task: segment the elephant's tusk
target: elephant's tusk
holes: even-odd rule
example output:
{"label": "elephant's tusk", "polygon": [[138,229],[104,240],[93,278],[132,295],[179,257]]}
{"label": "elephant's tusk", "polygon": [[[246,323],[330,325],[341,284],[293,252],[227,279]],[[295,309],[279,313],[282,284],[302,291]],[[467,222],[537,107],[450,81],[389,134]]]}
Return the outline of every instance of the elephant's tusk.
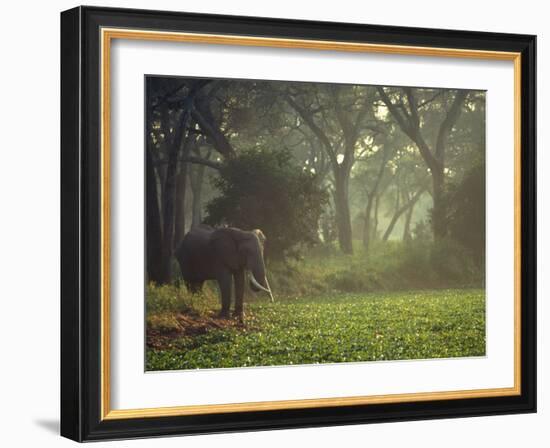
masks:
{"label": "elephant's tusk", "polygon": [[271,296],[271,291],[268,289],[267,289],[257,282],[257,281],[252,273],[251,274],[251,278],[250,276],[251,281],[256,288],[263,291],[269,293]]}
{"label": "elephant's tusk", "polygon": [[268,288],[270,297],[271,303],[274,303],[274,298],[272,293],[271,288],[267,279],[267,277],[265,277],[265,280],[267,287]]}

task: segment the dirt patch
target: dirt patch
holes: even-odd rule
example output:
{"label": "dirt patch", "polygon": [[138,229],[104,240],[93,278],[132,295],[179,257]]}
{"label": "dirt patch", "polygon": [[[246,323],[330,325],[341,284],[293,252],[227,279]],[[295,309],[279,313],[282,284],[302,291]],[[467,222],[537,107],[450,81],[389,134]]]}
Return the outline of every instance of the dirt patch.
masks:
{"label": "dirt patch", "polygon": [[200,315],[179,313],[174,318],[177,323],[176,328],[169,329],[147,328],[146,344],[149,348],[158,349],[170,348],[175,339],[185,336],[192,337],[201,335],[213,330],[220,330],[232,328],[244,329],[244,325],[236,319],[225,319],[214,313],[207,315]]}
{"label": "dirt patch", "polygon": [[176,319],[181,328],[183,334],[190,336],[194,336],[203,334],[213,329],[226,329],[228,328],[243,327],[236,319],[227,319],[221,318],[215,314],[206,316],[196,316],[185,314],[177,314]]}

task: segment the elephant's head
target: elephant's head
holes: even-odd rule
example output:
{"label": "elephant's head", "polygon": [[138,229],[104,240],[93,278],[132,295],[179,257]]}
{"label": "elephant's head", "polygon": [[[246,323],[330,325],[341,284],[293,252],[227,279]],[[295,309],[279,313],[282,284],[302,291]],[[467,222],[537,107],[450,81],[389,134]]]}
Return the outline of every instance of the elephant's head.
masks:
{"label": "elephant's head", "polygon": [[256,292],[263,291],[269,294],[272,302],[274,301],[273,296],[266,275],[265,265],[263,257],[264,245],[266,238],[262,231],[258,229],[251,231],[244,231],[234,228],[222,228],[214,231],[211,238],[217,258],[232,271],[236,271],[240,269],[247,269],[250,273],[250,288]]}

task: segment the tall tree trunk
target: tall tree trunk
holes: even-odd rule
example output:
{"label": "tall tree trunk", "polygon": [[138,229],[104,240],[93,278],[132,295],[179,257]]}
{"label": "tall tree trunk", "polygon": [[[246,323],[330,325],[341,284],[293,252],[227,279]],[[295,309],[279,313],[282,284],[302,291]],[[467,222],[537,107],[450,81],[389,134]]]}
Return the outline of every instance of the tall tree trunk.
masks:
{"label": "tall tree trunk", "polygon": [[172,257],[174,245],[175,215],[175,205],[177,177],[178,156],[182,147],[185,156],[187,150],[183,148],[186,135],[186,129],[189,116],[189,110],[184,108],[177,128],[169,149],[165,180],[163,194],[163,240],[162,244],[163,260],[162,267],[164,283],[170,283],[172,276]]}
{"label": "tall tree trunk", "polygon": [[379,207],[381,194],[376,196],[374,203],[374,215],[373,219],[372,232],[370,236],[371,241],[377,239],[378,228],[379,220],[378,218],[379,214]]}
{"label": "tall tree trunk", "polygon": [[439,170],[434,170],[432,173],[432,189],[433,205],[431,218],[434,237],[436,240],[444,238],[446,236],[447,230],[446,214],[444,198],[444,176],[443,169]]}
{"label": "tall tree trunk", "polygon": [[162,267],[163,275],[163,283],[169,283],[172,277],[171,266],[171,259],[174,239],[175,209],[176,183],[177,173],[176,174],[177,160],[177,154],[178,152],[176,148],[172,148],[169,155],[163,194],[163,241],[162,245],[163,259]]}
{"label": "tall tree trunk", "polygon": [[[161,232],[157,232],[160,236],[160,260],[155,260],[154,273],[154,279],[159,283],[170,283],[172,275],[171,269],[175,235],[178,157],[186,137],[187,124],[192,110],[195,97],[200,90],[211,81],[205,80],[199,80],[193,84],[183,103],[180,113],[174,125],[175,131],[172,136],[171,128],[170,111],[168,104],[163,103],[160,110],[161,116],[161,126],[164,132],[167,157],[165,166],[160,169],[165,171],[160,178],[161,198],[157,208],[161,217],[158,221]],[[147,168],[147,197],[148,205],[151,204],[153,211],[155,208],[153,198],[156,194],[156,181]],[[150,138],[152,121],[152,107],[148,103],[146,120],[148,143]],[[149,150],[147,156],[148,166],[153,167],[152,154]],[[153,235],[153,241],[147,245],[151,245],[154,254],[156,244]],[[182,148],[185,156],[186,148]]]}
{"label": "tall tree trunk", "polygon": [[151,135],[152,127],[153,115],[149,97],[147,98],[146,119],[146,146],[145,150],[146,154],[146,196],[145,215],[146,219],[145,223],[146,241],[146,270],[147,282],[162,283],[162,230],[161,217],[159,207],[159,198],[157,186],[157,181],[152,153],[152,139]]}
{"label": "tall tree trunk", "polygon": [[202,188],[199,185],[193,192],[192,216],[192,222],[191,227],[195,227],[199,226],[202,222],[202,199],[201,201]]}
{"label": "tall tree trunk", "polygon": [[176,191],[176,199],[175,226],[174,247],[177,247],[185,235],[185,211],[186,197],[187,175],[188,166],[186,162],[180,162],[180,168],[177,180]]}
{"label": "tall tree trunk", "polygon": [[340,249],[347,254],[353,254],[351,217],[349,203],[349,179],[352,167],[355,161],[355,146],[360,134],[360,128],[363,119],[367,113],[367,108],[361,108],[354,121],[350,120],[349,115],[343,110],[339,100],[339,93],[337,89],[332,89],[334,101],[330,103],[336,114],[336,118],[340,125],[344,146],[344,152],[339,154],[338,149],[342,141],[335,144],[323,129],[316,122],[314,117],[316,113],[300,105],[290,94],[285,97],[288,103],[300,116],[316,137],[329,158],[334,177],[334,184],[335,190],[334,195],[336,222]]}
{"label": "tall tree trunk", "polygon": [[410,200],[400,207],[397,202],[397,207],[395,212],[384,234],[383,239],[385,241],[387,241],[392,232],[395,225],[403,213],[409,210],[409,208],[413,207],[420,197],[425,190],[425,188],[422,188],[416,192]]}
{"label": "tall tree trunk", "polygon": [[403,234],[403,241],[407,242],[411,240],[411,233],[410,229],[414,207],[414,203],[409,209],[406,214],[404,227]]}
{"label": "tall tree trunk", "polygon": [[162,235],[157,186],[157,181],[149,146],[149,136],[147,140],[148,146],[146,149],[146,181],[147,185],[146,192],[146,247],[147,281],[158,283],[164,283],[162,268],[162,261],[163,257],[162,250]]}
{"label": "tall tree trunk", "polygon": [[335,173],[335,192],[334,196],[339,245],[342,252],[349,254],[353,254],[352,233],[351,219],[349,205],[349,174],[344,170],[337,170]]}
{"label": "tall tree trunk", "polygon": [[370,244],[372,233],[372,219],[371,217],[372,213],[372,209],[374,202],[374,195],[370,194],[367,199],[367,204],[365,210],[364,222],[363,233],[363,244],[365,251],[369,252]]}
{"label": "tall tree trunk", "polygon": [[[204,175],[205,169],[205,165],[197,165],[193,167],[191,175],[191,186],[193,194],[192,209],[192,222],[191,226],[196,227],[202,223],[202,194]],[[210,156],[209,152],[205,159],[208,160]]]}
{"label": "tall tree trunk", "polygon": [[334,216],[332,203],[329,201],[325,210],[322,214],[320,223],[321,225],[322,239],[325,244],[331,243],[335,240],[334,225]]}
{"label": "tall tree trunk", "polygon": [[469,93],[465,90],[457,91],[451,103],[447,105],[446,114],[437,131],[435,145],[430,146],[423,137],[420,126],[421,120],[418,103],[412,88],[403,88],[410,110],[402,110],[398,105],[393,103],[384,90],[384,87],[377,87],[380,97],[405,134],[414,142],[432,175],[433,194],[432,225],[434,239],[440,239],[445,237],[447,232],[446,210],[443,196],[445,179],[444,175],[446,144],[449,136],[460,115],[462,106]]}
{"label": "tall tree trunk", "polygon": [[394,213],[386,230],[382,238],[383,241],[386,242],[391,234],[396,223],[400,216],[400,206],[401,192],[398,184],[397,189],[396,199]]}

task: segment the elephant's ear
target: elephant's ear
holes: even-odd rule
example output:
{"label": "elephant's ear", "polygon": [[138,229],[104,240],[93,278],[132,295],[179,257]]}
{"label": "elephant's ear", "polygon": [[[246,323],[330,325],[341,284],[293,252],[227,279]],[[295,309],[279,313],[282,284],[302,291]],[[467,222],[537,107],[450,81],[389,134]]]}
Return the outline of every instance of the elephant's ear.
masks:
{"label": "elephant's ear", "polygon": [[224,228],[222,229],[218,229],[212,233],[210,243],[218,260],[233,270],[237,270],[240,264],[239,261],[240,255],[238,250],[237,237],[233,228]]}

